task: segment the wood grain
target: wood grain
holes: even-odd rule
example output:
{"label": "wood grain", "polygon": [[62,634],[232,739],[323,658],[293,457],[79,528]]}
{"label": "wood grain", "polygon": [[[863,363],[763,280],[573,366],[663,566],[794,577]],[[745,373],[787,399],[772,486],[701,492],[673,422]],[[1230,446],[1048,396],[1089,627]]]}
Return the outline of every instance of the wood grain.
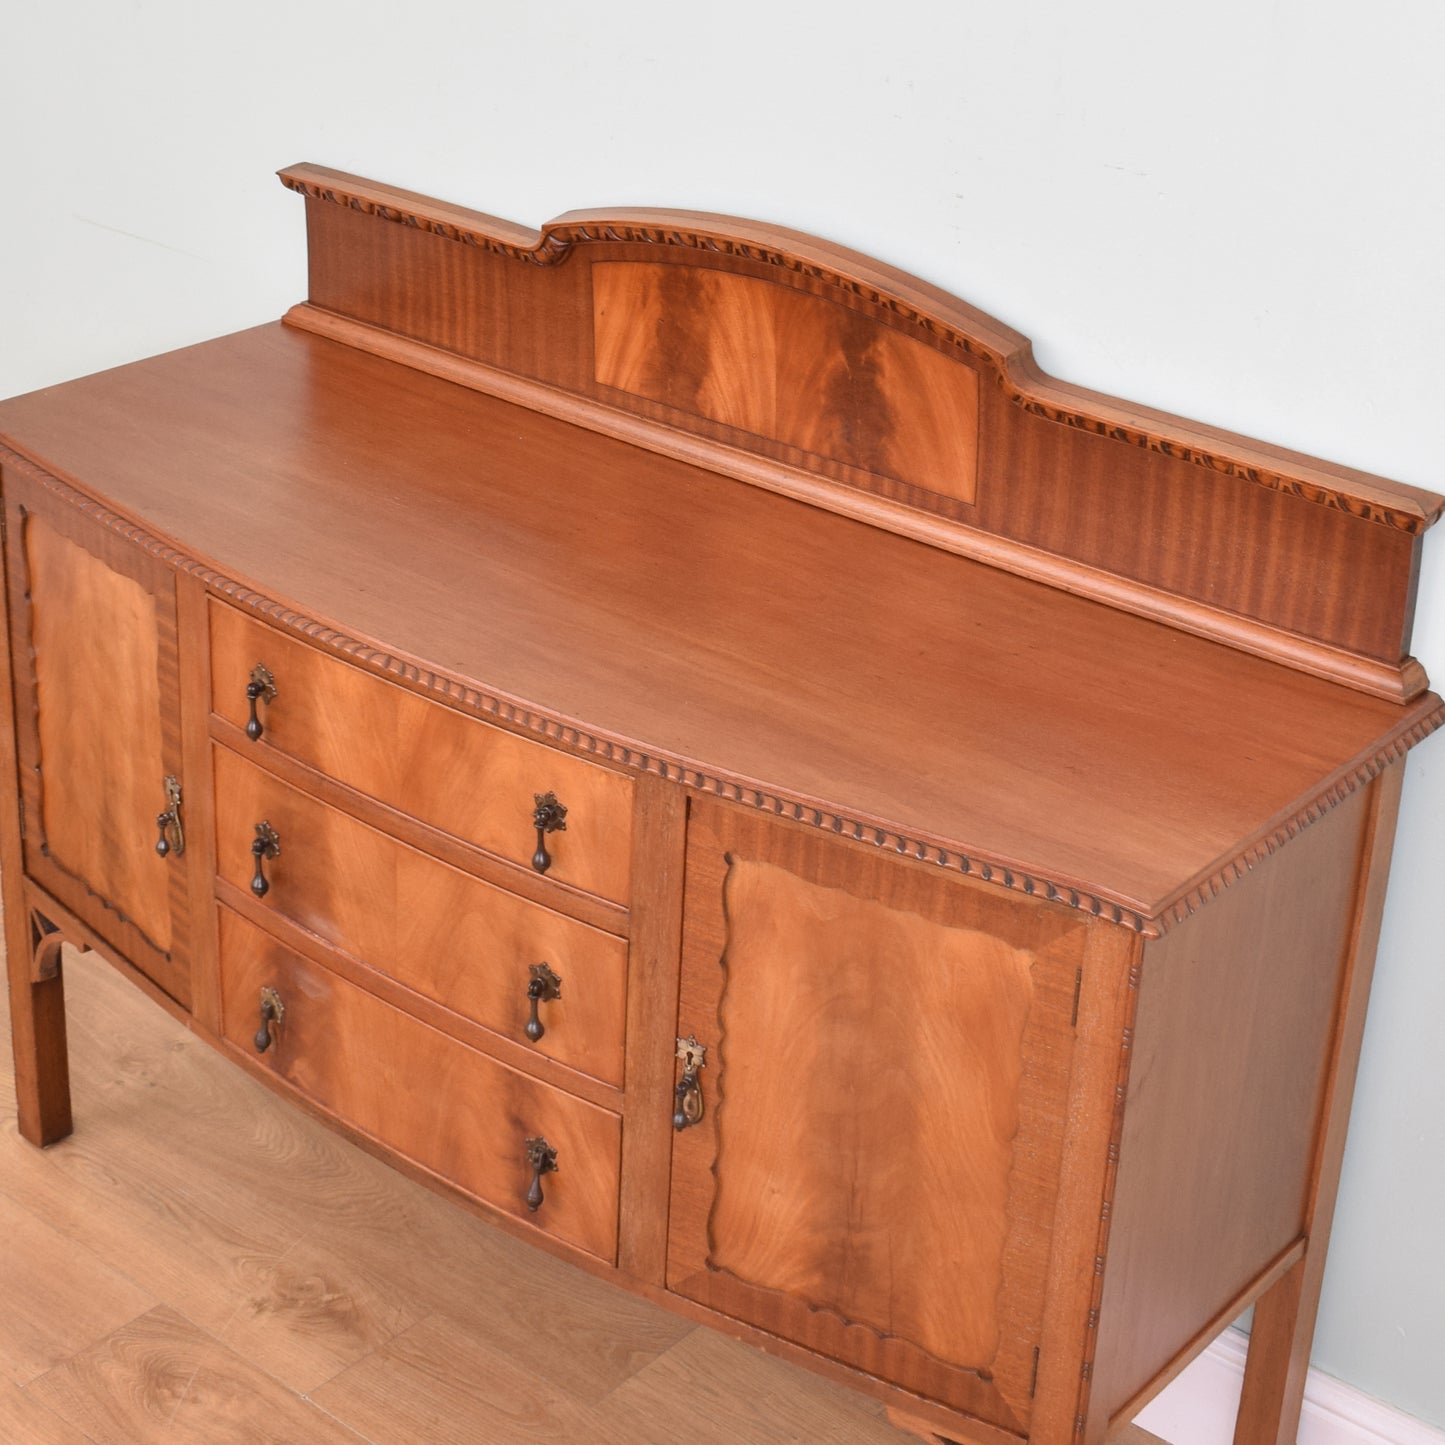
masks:
{"label": "wood grain", "polygon": [[6,475],[6,538],[12,660],[15,664],[16,732],[27,871],[54,891],[89,927],[127,953],[151,979],[184,1006],[191,999],[186,924],[191,861],[184,855],[157,855],[157,815],[169,803],[164,780],[173,775],[185,791],[176,690],[178,661],[174,572],[20,477]]}
{"label": "wood grain", "polygon": [[515,863],[528,866],[537,845],[533,816],[536,795],[554,791],[568,809],[565,829],[547,835],[550,877],[622,903],[627,902],[632,783],[628,777],[514,736],[384,682],[213,601],[211,608],[212,708],[239,727],[249,719],[245,689],[257,662],[266,665],[276,679],[277,699],[258,705],[263,739],[251,746],[259,759],[277,748],[328,775],[418,819]]}
{"label": "wood grain", "polygon": [[0,1438],[30,1445],[95,1445],[92,1440],[28,1395],[10,1385],[0,1385]]}
{"label": "wood grain", "polygon": [[214,1032],[219,1031],[220,1003],[214,913],[210,905],[216,871],[215,847],[214,782],[206,734],[210,685],[210,653],[207,643],[207,595],[198,578],[177,576],[176,591],[182,779],[185,784],[184,818],[189,852],[185,872],[187,933],[191,1011],[202,1026]]}
{"label": "wood grain", "polygon": [[[220,915],[224,1033],[231,1046],[253,1057],[262,985],[278,989],[287,1011],[264,1061],[279,1077],[356,1128],[489,1205],[611,1262],[616,1256],[620,1125],[617,1116],[542,1084],[456,1042],[294,954],[228,910]],[[544,1205],[530,1213],[524,1200],[531,1178],[525,1156],[526,1139],[542,1136],[558,1151],[558,1172],[544,1177]]]}
{"label": "wood grain", "polygon": [[594,365],[596,382],[745,433],[751,445],[770,441],[867,473],[867,488],[927,508],[938,509],[944,499],[971,505],[975,499],[978,440],[978,374],[969,364],[873,323],[841,305],[769,282],[698,267],[641,263],[599,262],[592,267]]}
{"label": "wood grain", "polygon": [[[36,1265],[78,1275],[99,1261],[102,1293],[107,1271],[146,1278],[169,1306],[228,1349],[206,1366],[228,1372],[237,1357],[292,1393],[309,1393],[328,1418],[381,1445],[547,1439],[548,1417],[564,1420],[573,1440],[664,1443],[691,1429],[705,1442],[785,1445],[823,1430],[838,1445],[904,1445],[908,1438],[882,1424],[879,1405],[842,1386],[706,1333],[663,1371],[649,1368],[698,1333],[692,1324],[518,1243],[361,1153],[236,1070],[92,955],[67,957],[76,1048],[76,1090],[87,1128],[60,1149],[38,1153],[0,1125],[0,1188],[63,1237],[62,1253]],[[129,1356],[136,1364],[99,1379],[93,1356],[51,1381],[85,1420],[108,1419],[114,1390],[147,1391],[167,1350],[154,1336]],[[126,1435],[84,1434],[32,1394],[0,1386],[0,1436],[27,1445],[72,1445]],[[233,1395],[221,1389],[190,1394],[165,1443],[231,1439]],[[238,1255],[234,1270],[208,1265],[194,1243],[214,1231],[217,1257],[232,1247],[230,1221],[251,1216],[273,1238],[274,1283],[262,1267],[263,1249]],[[411,1318],[406,1328],[382,1344],[386,1319],[371,1312],[378,1295]],[[5,1080],[0,1081],[0,1108],[14,1118]],[[191,1347],[178,1337],[175,1358]],[[94,1380],[101,1399],[85,1398]]]}
{"label": "wood grain", "polygon": [[1336,1014],[1314,1138],[1304,1208],[1308,1239],[1305,1257],[1261,1298],[1255,1312],[1236,1437],[1250,1445],[1288,1445],[1296,1436],[1333,1219],[1355,1078],[1360,1054],[1403,783],[1403,768],[1397,768],[1377,779],[1368,803]]}
{"label": "wood grain", "polygon": [[[636,209],[568,214],[537,232],[319,167],[297,167],[283,174],[306,196],[313,304],[562,389],[626,404],[622,394],[597,388],[584,362],[591,349],[592,271],[599,265],[716,269],[796,289],[852,309],[864,325],[916,339],[983,369],[977,526],[1156,588],[1189,595],[1219,610],[1221,630],[1232,612],[1394,663],[1406,651],[1413,594],[1414,537],[1440,513],[1438,496],[1060,382],[1037,367],[1025,337],[955,298],[877,261],[784,228],[734,218]],[[1381,580],[1381,592],[1350,604],[1350,578],[1367,570]],[[738,434],[712,424],[711,436],[736,444]],[[810,455],[799,447],[790,460],[806,468]]]}
{"label": "wood grain", "polygon": [[[1112,1231],[1112,1213],[1138,996],[1138,965],[1142,941],[1114,929],[1090,929],[1081,960],[1075,1014],[1077,1037],[1066,1093],[1067,1140],[1059,1169],[1032,1421],[1036,1445],[1075,1445],[1087,1420],[1093,1361],[1097,1349],[1102,1268]],[[1098,1430],[1088,1445],[1097,1445]]]}
{"label": "wood grain", "polygon": [[[535,871],[529,864],[514,864],[432,827],[405,812],[385,804],[271,747],[261,751],[246,735],[244,729],[212,714],[209,720],[210,739],[257,763],[282,781],[320,801],[472,875],[546,908],[562,912],[587,924],[621,936],[628,932],[629,909]],[[209,774],[209,747],[202,738],[207,754],[206,769]]]}
{"label": "wood grain", "polygon": [[1190,1344],[1202,1321],[1213,1319],[1307,1229],[1305,1210],[1331,1037],[1339,1006],[1368,795],[1356,795],[1261,869],[1179,929],[1145,947],[1094,1372],[1093,1413],[1109,1420]]}
{"label": "wood grain", "polygon": [[[285,916],[387,976],[527,1049],[617,1086],[622,1083],[627,945],[617,938],[473,878],[309,798],[273,778],[262,768],[223,747],[214,752],[218,873],[236,888],[248,892],[253,878],[255,825],[267,819],[282,838],[280,857],[265,864],[270,886],[260,906]],[[529,967],[545,961],[562,980],[561,997],[538,1006],[545,1033],[535,1044],[527,1038]]]}
{"label": "wood grain", "polygon": [[[673,1149],[669,1288],[1009,1429],[1027,1419],[1044,1301],[1044,1275],[1061,1157],[1077,971],[1088,934],[1063,909],[1004,907],[985,890],[819,839],[808,831],[701,800],[690,819],[679,1033],[710,1046],[701,1081],[707,1110],[701,1122],[678,1135]],[[929,1193],[947,1202],[943,1214],[931,1212]]]}
{"label": "wood grain", "polygon": [[635,900],[629,944],[627,1048],[625,1081],[619,1266],[626,1274],[656,1287],[665,1281],[668,1221],[664,1204],[670,1184],[673,1135],[674,1042],[676,1031],[685,872],[684,865],[688,800],[683,791],[649,776],[637,781],[635,797],[633,877],[649,880]]}
{"label": "wood grain", "polygon": [[6,1243],[0,1255],[0,1297],[6,1301],[0,1322],[0,1378],[21,1387],[153,1306],[155,1297],[50,1224],[34,1216],[12,1198],[5,1184],[0,1185],[0,1235]]}
{"label": "wood grain", "polygon": [[[709,1267],[918,1346],[939,1359],[975,1369],[989,1367],[997,1353],[1009,1177],[1019,1117],[1022,1038],[1032,1003],[1032,956],[978,930],[953,927],[813,883],[771,863],[734,858],[726,872],[722,904],[727,923],[711,1085],[717,1122],[716,1192],[708,1221]],[[917,1293],[899,1286],[902,1280],[928,1281]],[[907,1201],[907,1228],[900,1226],[899,1207]]]}
{"label": "wood grain", "polygon": [[483,1339],[457,1335],[445,1321],[430,1321],[315,1392],[316,1403],[370,1441],[395,1439],[399,1421],[413,1422],[429,1445],[470,1445],[486,1439],[565,1442],[595,1439],[589,1414],[564,1391],[539,1378],[531,1362],[515,1362],[488,1349]]}
{"label": "wood grain", "polygon": [[[535,1257],[529,1265],[514,1260],[498,1281],[502,1288],[478,1290],[464,1308],[434,1314],[353,1369],[339,1374],[316,1393],[317,1402],[372,1439],[391,1439],[400,1418],[427,1420],[430,1440],[471,1442],[481,1438],[576,1439],[610,1438],[606,1431],[594,1434],[613,1391],[696,1331],[693,1326],[553,1260]],[[615,1412],[638,1428],[641,1411]]]}
{"label": "wood grain", "polygon": [[[1368,775],[1384,739],[1439,725],[1433,697],[1403,709],[886,533],[667,460],[297,332],[265,328],[0,406],[0,429],[23,430],[35,452],[65,472],[103,471],[115,503],[187,538],[187,557],[223,559],[226,577],[267,580],[261,598],[281,626],[430,678],[453,699],[554,733],[559,740],[891,845],[1024,891],[1150,920],[1166,906],[1187,910]],[[116,456],[90,438],[137,416],[165,443]],[[297,544],[297,515],[330,540],[323,552]],[[905,611],[930,618],[927,642],[904,619]],[[261,475],[244,461],[254,447],[269,458]],[[681,546],[676,497],[690,500]],[[541,568],[546,587],[522,585]],[[877,600],[908,598],[902,612]]]}
{"label": "wood grain", "polygon": [[889,1427],[877,1403],[849,1400],[834,1383],[809,1376],[801,1379],[789,1367],[712,1331],[697,1330],[621,1386],[600,1411],[599,1439],[625,1445],[634,1439],[647,1445],[669,1445],[680,1438],[692,1438],[710,1445],[732,1445],[745,1439],[751,1445],[782,1445],[805,1441],[846,1441],[864,1445],[903,1445],[907,1438]]}
{"label": "wood grain", "polygon": [[[62,1150],[42,1156],[28,1150],[6,1160],[7,1175],[28,1205],[62,1231],[71,1250],[106,1260],[293,1390],[304,1393],[440,1308],[465,1313],[485,1284],[461,1266],[492,1269],[500,1258],[534,1254],[342,1141],[245,1077],[179,1024],[168,1022],[118,975],[87,958],[69,961],[82,980],[75,992],[77,1090],[87,1127]],[[178,1199],[174,1181],[187,1181]]]}
{"label": "wood grain", "polygon": [[199,1445],[251,1445],[262,1439],[270,1445],[358,1445],[360,1437],[289,1392],[168,1307],[158,1307],[42,1377],[29,1388],[32,1396],[86,1434],[111,1445],[162,1445],[192,1441]]}
{"label": "wood grain", "polygon": [[[12,686],[0,686],[0,786],[7,800],[0,807],[0,891],[7,962],[6,1004],[11,1022],[13,1074],[4,1087],[11,1088],[20,1134],[37,1147],[53,1143],[69,1134],[72,1123],[62,969],[58,961],[53,977],[36,980],[33,967],[34,934],[23,881],[24,862],[14,692]],[[9,584],[0,588],[0,665],[6,678],[13,677]]]}
{"label": "wood grain", "polygon": [[39,828],[54,861],[131,918],[161,953],[170,949],[169,870],[155,852],[154,816],[164,805],[158,619],[155,599],[139,582],[116,571],[35,517],[25,518],[24,542],[39,746],[36,767],[42,778]]}
{"label": "wood grain", "polygon": [[[458,1334],[464,1366],[496,1380],[492,1425],[520,1436],[640,1439],[664,1420],[647,1386],[712,1346],[629,1305],[640,1348],[590,1329],[558,1266],[543,1262],[476,1301],[457,1266],[515,1236],[776,1353],[867,1390],[934,1441],[1098,1445],[1241,1304],[1260,1297],[1239,1439],[1286,1445],[1298,1415],[1405,751],[1445,722],[1407,648],[1418,547],[1442,500],[1088,394],[1041,377],[1021,337],[885,267],[771,227],[642,212],[566,218],[540,235],[307,170],[314,306],[296,320],[0,405],[8,610],[19,801],[0,828],[21,1129],[41,1141],[69,1128],[61,938],[89,945],[226,1056],[351,1139],[499,1225],[396,1268],[383,1247],[408,1198],[271,1123],[238,1122],[208,1083],[174,1094],[194,1046],[133,1041],[77,1090],[95,1123],[51,1155],[25,1154],[0,1179],[0,1222],[26,1248],[12,1286],[77,1319],[73,1338],[48,1318],[11,1349],[27,1403],[106,1437],[148,1439],[168,1420],[206,1440],[254,1436],[257,1404],[325,1388],[370,1431],[390,1394],[420,1402],[452,1391],[434,1363]],[[154,803],[138,808],[145,771],[182,779],[202,840],[152,875]],[[669,1133],[673,1031],[711,1048],[699,1126]],[[540,1049],[522,1041],[525,967],[542,953],[564,980]],[[566,789],[555,877],[529,872],[534,796]],[[243,683],[259,660],[279,675],[260,744],[245,741]],[[756,1439],[756,1405],[709,1383],[705,1423]],[[261,897],[250,892],[252,828],[263,817],[284,833]],[[205,1154],[210,1170],[183,1211],[167,1192],[182,1147]],[[538,1134],[559,1152],[530,1211],[524,1140]],[[233,1187],[253,1150],[276,1174],[258,1204]],[[256,1050],[262,987],[279,986],[287,1008]],[[769,1426],[808,1428],[791,1405],[769,1406]],[[37,1263],[76,1241],[67,1270]]]}
{"label": "wood grain", "polygon": [[1427,688],[1423,669],[1414,658],[1372,659],[1257,618],[1250,618],[997,533],[959,527],[952,520],[864,491],[834,485],[834,479],[669,426],[663,419],[610,407],[600,400],[561,392],[542,383],[302,302],[290,308],[283,319],[287,325],[450,382],[626,442],[647,451],[708,469],[926,544],[1191,633],[1394,702],[1411,701]]}

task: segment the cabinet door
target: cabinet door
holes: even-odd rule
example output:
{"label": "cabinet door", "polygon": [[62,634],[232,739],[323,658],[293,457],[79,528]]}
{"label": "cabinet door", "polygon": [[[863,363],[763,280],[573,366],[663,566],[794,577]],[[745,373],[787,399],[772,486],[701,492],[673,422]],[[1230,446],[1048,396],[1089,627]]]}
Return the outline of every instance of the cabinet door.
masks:
{"label": "cabinet door", "polygon": [[185,828],[184,782],[181,776],[174,571],[82,511],[26,480],[7,476],[6,540],[26,871],[100,936],[180,1002],[190,1003],[184,944],[184,853],[171,829],[167,855],[158,854],[158,815],[169,808],[167,778],[181,786],[181,839]]}
{"label": "cabinet door", "polygon": [[709,1048],[701,1072],[704,1116],[675,1137],[668,1258],[670,1289],[774,1334],[1012,1430],[1024,1430],[1033,1393],[1086,922],[1075,912],[1019,898],[759,815],[703,800],[689,822],[680,1032]]}

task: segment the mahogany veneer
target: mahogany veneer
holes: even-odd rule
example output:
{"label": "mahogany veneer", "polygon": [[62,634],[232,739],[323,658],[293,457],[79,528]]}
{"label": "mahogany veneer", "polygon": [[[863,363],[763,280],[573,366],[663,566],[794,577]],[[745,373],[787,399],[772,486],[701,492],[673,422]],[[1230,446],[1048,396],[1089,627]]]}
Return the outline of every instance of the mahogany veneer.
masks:
{"label": "mahogany veneer", "polygon": [[9,671],[2,764],[17,780],[0,836],[21,1131],[47,1144],[71,1129],[58,941],[95,948],[235,1060],[372,1148],[551,1251],[885,1398],[900,1423],[939,1440],[1093,1445],[1115,1431],[1245,1305],[1258,1301],[1238,1441],[1285,1445],[1297,1423],[1406,750],[1445,719],[1407,647],[1419,546],[1441,498],[1085,392],[1042,375],[1009,329],[878,263],[775,227],[678,213],[571,214],[540,232],[306,165],[282,174],[307,200],[312,295],[281,322],[0,404]]}

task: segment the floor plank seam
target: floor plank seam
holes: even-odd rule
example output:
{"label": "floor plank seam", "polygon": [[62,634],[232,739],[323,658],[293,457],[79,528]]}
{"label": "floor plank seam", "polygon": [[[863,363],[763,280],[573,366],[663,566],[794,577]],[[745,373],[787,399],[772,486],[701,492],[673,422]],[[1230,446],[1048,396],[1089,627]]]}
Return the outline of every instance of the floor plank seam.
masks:
{"label": "floor plank seam", "polygon": [[[701,1445],[906,1441],[881,1423],[881,1407],[645,1303],[482,1224],[342,1143],[204,1048],[168,1052],[169,1020],[103,966],[66,956],[79,1132],[43,1155],[17,1135],[13,1105],[0,1114],[0,1196],[62,1237],[35,1235],[58,1257],[53,1277],[12,1256],[35,1318],[62,1320],[47,1366],[17,1390],[18,1425],[0,1429],[0,1445],[102,1445],[272,1438],[264,1422],[277,1410],[276,1437],[337,1445],[515,1445],[530,1441],[655,1445],[692,1433]],[[110,1069],[150,1084],[103,1096]],[[18,1338],[0,1363],[28,1364],[36,1347]],[[118,1291],[108,1306],[87,1314],[99,1280]],[[0,1038],[8,1019],[0,997]]]}

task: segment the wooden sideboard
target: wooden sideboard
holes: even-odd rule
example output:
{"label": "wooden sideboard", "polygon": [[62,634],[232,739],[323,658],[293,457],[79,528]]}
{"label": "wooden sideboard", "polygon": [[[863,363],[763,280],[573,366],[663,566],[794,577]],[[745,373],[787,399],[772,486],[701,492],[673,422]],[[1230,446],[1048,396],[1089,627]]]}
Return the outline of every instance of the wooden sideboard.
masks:
{"label": "wooden sideboard", "polygon": [[931,287],[817,239],[724,217],[636,211],[568,214],[541,232],[308,165],[281,173],[306,200],[311,296],[279,322],[0,404],[7,661],[2,872],[21,1132],[43,1145],[71,1131],[60,942],[96,950],[230,1058],[366,1146],[541,1247],[884,1399],[899,1422],[938,1441],[1093,1445],[1125,1422],[1249,1303],[1256,1308],[1238,1441],[1284,1445],[1295,1436],[1407,750],[1445,718],[1408,646],[1420,545],[1443,505],[1437,496],[1086,392],[1040,374],[1022,337]]}

